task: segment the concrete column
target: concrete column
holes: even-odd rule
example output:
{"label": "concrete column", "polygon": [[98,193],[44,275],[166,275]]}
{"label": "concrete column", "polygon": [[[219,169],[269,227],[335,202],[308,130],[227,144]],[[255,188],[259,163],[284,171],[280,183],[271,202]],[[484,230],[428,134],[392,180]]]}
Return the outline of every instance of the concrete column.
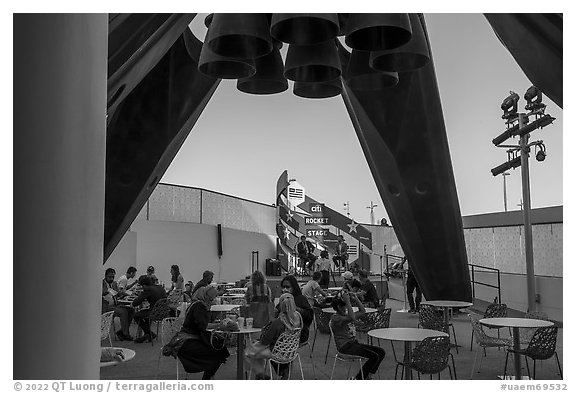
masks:
{"label": "concrete column", "polygon": [[14,305],[14,379],[99,379],[101,292],[104,217],[107,63],[108,18],[106,14],[14,14],[14,160],[14,259],[13,263]]}

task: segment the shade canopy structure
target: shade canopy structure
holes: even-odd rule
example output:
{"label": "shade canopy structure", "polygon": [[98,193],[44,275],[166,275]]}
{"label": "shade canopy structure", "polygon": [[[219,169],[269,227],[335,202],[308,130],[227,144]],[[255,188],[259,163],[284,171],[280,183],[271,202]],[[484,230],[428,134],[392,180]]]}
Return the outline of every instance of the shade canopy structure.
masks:
{"label": "shade canopy structure", "polygon": [[[453,299],[470,301],[472,297],[460,210],[433,61],[431,56],[427,64],[410,72],[398,72],[399,82],[392,88],[377,90],[358,90],[347,84],[342,76],[342,97],[371,172],[404,251],[427,299]],[[109,18],[109,55],[104,246],[104,260],[108,258],[148,199],[219,85],[220,79],[202,74],[197,68],[203,43],[189,31],[188,26],[197,14],[111,14]],[[533,83],[559,105],[562,105],[562,14],[491,14],[486,17],[498,36]],[[337,41],[341,69],[346,71],[350,58],[350,52]],[[430,55],[430,45],[423,14],[418,14],[417,20],[424,32]],[[521,37],[531,45],[517,45],[514,40],[520,32],[528,32]],[[560,67],[560,73],[551,76]]]}

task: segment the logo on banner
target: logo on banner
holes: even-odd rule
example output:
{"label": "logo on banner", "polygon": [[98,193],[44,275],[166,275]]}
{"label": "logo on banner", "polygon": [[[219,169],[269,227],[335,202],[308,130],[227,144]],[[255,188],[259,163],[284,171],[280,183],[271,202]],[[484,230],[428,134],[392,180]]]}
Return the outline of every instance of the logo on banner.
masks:
{"label": "logo on banner", "polygon": [[306,232],[306,236],[309,237],[315,237],[326,236],[329,234],[329,230],[327,229],[307,229]]}
{"label": "logo on banner", "polygon": [[305,217],[305,224],[308,225],[330,225],[330,221],[329,217]]}
{"label": "logo on banner", "polygon": [[316,203],[318,204],[310,204],[310,212],[314,214],[322,214],[323,212],[323,204],[322,204]]}
{"label": "logo on banner", "polygon": [[299,205],[305,201],[305,188],[295,181],[293,181],[287,188],[287,192],[289,205],[290,209],[291,209]]}

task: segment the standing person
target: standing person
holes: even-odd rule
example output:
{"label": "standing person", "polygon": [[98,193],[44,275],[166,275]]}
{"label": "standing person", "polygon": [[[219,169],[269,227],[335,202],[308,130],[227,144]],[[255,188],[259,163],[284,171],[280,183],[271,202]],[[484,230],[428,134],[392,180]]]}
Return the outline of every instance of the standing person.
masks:
{"label": "standing person", "polygon": [[246,304],[253,302],[267,303],[273,300],[272,296],[272,292],[270,288],[266,283],[266,280],[264,276],[261,271],[255,270],[251,276],[251,282],[248,284],[245,296]]}
{"label": "standing person", "polygon": [[363,284],[357,294],[364,303],[368,303],[369,307],[378,308],[380,303],[376,289],[373,283],[369,280],[368,276],[368,272],[364,270],[360,270],[358,274],[359,276],[359,281]]}
{"label": "standing person", "polygon": [[346,270],[348,270],[347,262],[348,258],[348,246],[344,239],[343,235],[338,235],[338,241],[336,245],[336,251],[333,260],[335,266],[339,268],[342,267]]}
{"label": "standing person", "polygon": [[319,271],[321,274],[321,278],[319,284],[321,288],[326,289],[329,287],[330,276],[331,266],[331,261],[329,260],[329,256],[328,251],[324,250],[320,254],[320,258],[315,263],[315,271]]}
{"label": "standing person", "polygon": [[320,287],[319,282],[321,278],[321,273],[317,271],[313,273],[312,279],[305,284],[302,289],[302,293],[307,299],[311,307],[315,306],[320,307],[320,305],[316,299],[317,294],[326,297],[328,294]]}
{"label": "standing person", "polygon": [[280,284],[282,289],[282,293],[289,293],[293,295],[297,311],[301,314],[303,321],[303,325],[300,338],[300,343],[303,343],[307,341],[309,336],[309,329],[314,317],[313,310],[305,296],[303,295],[295,277],[291,275],[287,275],[282,279]]}
{"label": "standing person", "polygon": [[[371,376],[376,373],[380,364],[385,356],[385,351],[379,347],[359,343],[356,337],[356,329],[354,323],[357,319],[365,315],[365,308],[355,294],[343,290],[340,296],[335,298],[332,302],[333,307],[336,312],[331,318],[330,324],[336,346],[340,353],[364,357],[368,359],[364,364],[360,373],[360,370],[354,379],[361,380],[363,375],[365,379],[371,379]],[[359,311],[355,313],[350,302],[354,302],[358,306]]]}
{"label": "standing person", "polygon": [[[409,313],[417,313],[419,310],[422,297],[422,294],[417,281],[410,267],[408,265],[406,288],[408,301],[410,306]],[[415,300],[413,297],[413,292],[416,291]]]}
{"label": "standing person", "polygon": [[133,317],[134,311],[132,308],[123,306],[117,304],[117,299],[125,296],[125,292],[119,289],[117,284],[114,280],[116,271],[112,268],[108,268],[105,272],[105,276],[102,283],[102,313],[114,311],[114,317],[119,317],[122,329],[116,332],[116,336],[121,340],[133,341],[133,338],[130,334],[129,328]]}
{"label": "standing person", "polygon": [[142,330],[144,334],[140,337],[134,340],[135,343],[141,343],[145,341],[152,341],[152,339],[156,337],[155,333],[151,332],[148,317],[156,302],[159,300],[167,297],[165,290],[160,286],[154,284],[152,278],[148,275],[139,277],[139,282],[143,289],[142,293],[132,302],[132,307],[138,306],[145,301],[149,302],[150,307],[139,311],[134,315],[134,319]]}
{"label": "standing person", "polygon": [[306,236],[302,235],[299,242],[296,245],[295,250],[300,260],[301,266],[303,270],[303,274],[308,274],[309,269],[311,269],[312,265],[316,259],[315,255],[312,253],[315,251],[315,247],[310,241],[306,240]]}
{"label": "standing person", "polygon": [[214,275],[215,274],[211,271],[206,270],[208,271],[204,271],[202,279],[198,281],[193,290],[192,291],[191,295],[195,295],[193,294],[199,289],[203,287],[208,286],[212,283]]}
{"label": "standing person", "polygon": [[169,293],[176,289],[180,289],[180,290],[184,291],[184,279],[181,273],[178,265],[172,265],[171,268],[171,277],[172,285],[169,291],[168,290]]}
{"label": "standing person", "polygon": [[207,329],[217,328],[219,323],[209,323],[210,317],[210,306],[212,302],[218,294],[216,288],[209,286],[198,288],[194,295],[194,299],[187,312],[181,331],[189,335],[189,338],[184,342],[177,355],[181,362],[186,372],[191,373],[203,371],[202,380],[210,380],[216,373],[220,366],[224,363],[230,355],[226,347],[219,349],[215,349],[210,343],[210,333]]}
{"label": "standing person", "polygon": [[127,291],[129,290],[138,283],[137,279],[135,277],[137,270],[134,266],[130,266],[127,270],[125,275],[122,275],[118,280],[117,285],[118,283],[118,288],[122,291]]}
{"label": "standing person", "polygon": [[149,276],[152,280],[152,284],[154,285],[158,285],[158,279],[155,274],[155,270],[154,266],[149,266],[147,269],[147,276]]}

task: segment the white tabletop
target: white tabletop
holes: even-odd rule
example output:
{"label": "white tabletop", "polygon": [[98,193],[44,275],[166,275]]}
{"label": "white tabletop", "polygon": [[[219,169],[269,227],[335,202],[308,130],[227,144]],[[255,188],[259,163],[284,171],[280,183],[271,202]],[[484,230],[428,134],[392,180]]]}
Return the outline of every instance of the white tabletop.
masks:
{"label": "white tabletop", "polygon": [[213,305],[211,306],[210,311],[217,312],[228,312],[240,307],[240,305],[224,304],[220,305]]}
{"label": "white tabletop", "polygon": [[443,332],[429,329],[407,328],[383,328],[381,329],[376,329],[368,331],[368,335],[375,338],[392,340],[395,341],[402,341],[419,342],[429,337],[448,337],[448,334]]}
{"label": "white tabletop", "polygon": [[483,325],[499,327],[536,328],[547,327],[552,326],[555,324],[550,321],[534,319],[524,318],[485,318],[478,321]]}
{"label": "white tabletop", "polygon": [[473,306],[473,303],[469,302],[450,300],[436,300],[434,301],[422,301],[421,304],[425,304],[430,305],[437,307],[454,307],[458,308],[469,307]]}
{"label": "white tabletop", "polygon": [[247,288],[245,287],[241,288],[230,288],[226,289],[226,292],[231,293],[247,292]]}
{"label": "white tabletop", "polygon": [[112,348],[114,350],[120,350],[122,351],[124,355],[124,359],[122,360],[116,360],[104,362],[100,362],[100,367],[106,367],[115,365],[132,360],[135,356],[135,351],[131,349],[126,348],[114,347],[103,347],[102,349],[108,348]]}
{"label": "white tabletop", "polygon": [[232,298],[243,298],[246,296],[243,294],[237,294],[231,293],[227,293],[217,297]]}
{"label": "white tabletop", "polygon": [[[322,312],[334,314],[337,312],[331,307],[329,308],[324,308],[323,307]],[[368,313],[377,312],[378,310],[374,308],[365,307],[365,312]],[[358,312],[358,307],[352,307],[352,308],[354,312]]]}
{"label": "white tabletop", "polygon": [[328,290],[333,291],[337,291],[342,290],[342,287],[329,287]]}

